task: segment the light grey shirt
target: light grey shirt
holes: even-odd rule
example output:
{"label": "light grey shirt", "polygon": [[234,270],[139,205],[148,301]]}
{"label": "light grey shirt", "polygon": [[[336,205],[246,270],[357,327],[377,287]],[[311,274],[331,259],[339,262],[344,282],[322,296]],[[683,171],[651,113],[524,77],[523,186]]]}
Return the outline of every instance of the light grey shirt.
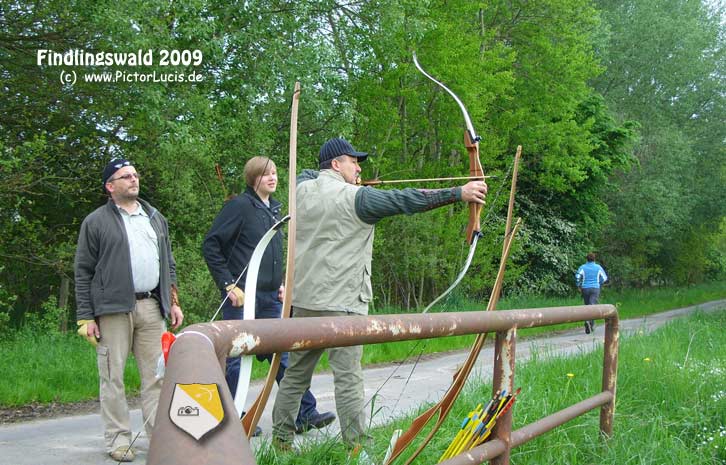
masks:
{"label": "light grey shirt", "polygon": [[149,217],[142,207],[137,203],[136,211],[130,214],[122,208],[118,207],[126,229],[128,239],[132,273],[135,292],[144,292],[153,290],[158,286],[160,273],[159,261],[158,238],[151,224]]}

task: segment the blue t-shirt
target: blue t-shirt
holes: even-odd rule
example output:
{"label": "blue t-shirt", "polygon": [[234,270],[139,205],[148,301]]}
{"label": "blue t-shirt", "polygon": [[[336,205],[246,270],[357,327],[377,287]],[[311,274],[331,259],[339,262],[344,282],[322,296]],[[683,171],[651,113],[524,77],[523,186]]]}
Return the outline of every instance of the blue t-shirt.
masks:
{"label": "blue t-shirt", "polygon": [[598,264],[594,262],[588,262],[580,266],[575,276],[577,286],[584,288],[599,288],[602,284],[608,280],[608,278],[603,268]]}

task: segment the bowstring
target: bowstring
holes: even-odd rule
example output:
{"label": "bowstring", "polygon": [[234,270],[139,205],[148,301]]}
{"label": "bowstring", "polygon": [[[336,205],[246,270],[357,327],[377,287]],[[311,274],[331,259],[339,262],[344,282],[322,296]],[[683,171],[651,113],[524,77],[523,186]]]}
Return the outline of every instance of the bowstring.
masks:
{"label": "bowstring", "polygon": [[[408,386],[419,363],[425,352],[426,346],[430,340],[424,339],[415,342],[404,357],[396,366],[363,405],[362,410],[366,410],[367,408],[378,396],[383,389],[413,355],[415,351],[419,351],[405,381],[404,385],[395,401],[391,411],[395,410],[399,404]],[[488,224],[490,217],[499,198],[500,197],[507,179],[511,176],[513,168],[513,161],[509,166],[507,174],[494,196],[494,201],[490,203],[491,207],[487,211],[482,221],[484,225]],[[342,437],[342,429],[333,436],[324,452],[330,451],[337,443],[337,439]],[[373,415],[371,415],[369,421],[369,428],[373,420]],[[450,296],[445,299],[444,304],[450,297]]]}
{"label": "bowstring", "polygon": [[[405,356],[396,366],[363,405],[362,410],[365,411],[368,406],[376,399],[382,390],[390,381],[409,358],[423,345],[416,356],[416,358],[403,386],[391,410],[395,410],[403,396],[406,389],[411,381],[413,375],[424,353],[429,340],[425,339],[421,340],[417,340]],[[485,225],[489,224],[489,219],[502,192],[507,179],[511,176],[513,169],[513,161],[510,165],[507,173],[494,196],[494,200],[491,204],[481,222]],[[326,441],[328,444],[324,451],[325,454],[338,444],[337,440],[342,437],[343,429]],[[369,429],[372,424],[373,418],[371,414],[369,421]],[[450,297],[449,295],[443,302],[446,303]]]}
{"label": "bowstring", "polygon": [[[394,369],[391,373],[376,390],[369,400],[365,403],[364,408],[367,406],[394,376],[407,360],[411,357],[414,352],[419,351],[403,386],[391,410],[395,410],[403,396],[421,359],[430,340],[428,339],[423,339],[415,342],[411,348],[402,360]],[[503,191],[504,186],[508,183],[506,181],[512,174],[514,162],[509,164],[509,166],[507,174],[500,185],[494,196],[494,199],[482,220],[482,225],[488,225],[498,199]],[[451,293],[444,300],[442,304],[446,304],[451,297]],[[446,308],[442,312],[448,311]]]}

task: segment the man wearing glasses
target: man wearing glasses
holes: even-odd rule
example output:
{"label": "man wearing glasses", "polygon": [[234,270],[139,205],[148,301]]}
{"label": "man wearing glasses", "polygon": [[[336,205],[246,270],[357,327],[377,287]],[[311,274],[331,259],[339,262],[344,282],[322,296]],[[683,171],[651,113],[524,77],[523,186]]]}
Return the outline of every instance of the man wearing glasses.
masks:
{"label": "man wearing glasses", "polygon": [[96,347],[100,386],[100,403],[107,452],[113,460],[128,462],[134,459],[135,452],[130,448],[131,434],[128,405],[125,398],[124,369],[129,352],[133,352],[141,377],[141,400],[147,435],[152,431],[162,381],[156,375],[157,363],[161,355],[161,335],[166,329],[165,318],[169,317],[173,330],[181,325],[183,318],[177,295],[175,263],[171,249],[166,219],[151,205],[139,198],[139,175],[128,160],[114,159],[105,167],[102,177],[104,192],[110,197],[108,201],[85,218],[81,226],[75,259],[75,284],[78,332]]}

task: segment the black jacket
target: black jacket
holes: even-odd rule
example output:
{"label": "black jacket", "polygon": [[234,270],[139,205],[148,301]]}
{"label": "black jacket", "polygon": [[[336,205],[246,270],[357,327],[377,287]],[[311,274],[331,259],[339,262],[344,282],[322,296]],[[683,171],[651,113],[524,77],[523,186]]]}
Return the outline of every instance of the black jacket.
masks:
{"label": "black jacket", "polygon": [[[115,203],[110,198],[107,203],[88,215],[83,221],[79,235],[75,259],[75,288],[77,308],[77,320],[90,320],[97,316],[106,314],[131,312],[135,305],[134,288],[128,239],[123,221]],[[160,306],[164,317],[168,317],[171,305],[170,287],[177,282],[175,264],[170,245],[167,220],[157,210],[145,201],[138,199],[139,204],[149,216],[151,225],[157,235],[160,267],[159,288]]]}
{"label": "black jacket", "polygon": [[[221,289],[234,282],[250,260],[253,250],[261,238],[279,219],[281,204],[270,197],[270,207],[266,206],[249,186],[245,192],[226,202],[215,219],[203,242],[202,251],[209,270],[217,286]],[[282,269],[283,235],[281,229],[274,237],[265,251],[260,267],[257,289],[265,291],[277,290],[282,282]],[[244,276],[237,285],[244,289]]]}

